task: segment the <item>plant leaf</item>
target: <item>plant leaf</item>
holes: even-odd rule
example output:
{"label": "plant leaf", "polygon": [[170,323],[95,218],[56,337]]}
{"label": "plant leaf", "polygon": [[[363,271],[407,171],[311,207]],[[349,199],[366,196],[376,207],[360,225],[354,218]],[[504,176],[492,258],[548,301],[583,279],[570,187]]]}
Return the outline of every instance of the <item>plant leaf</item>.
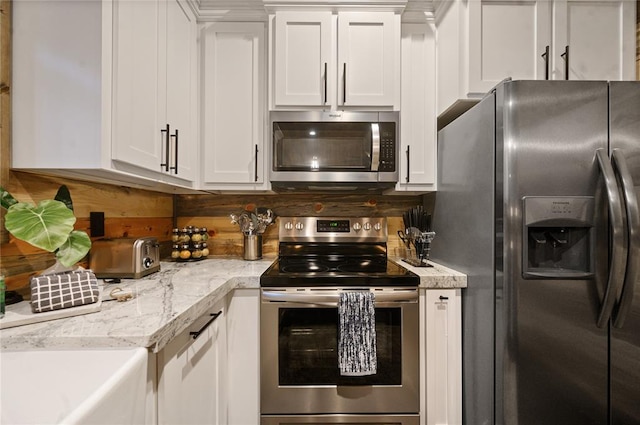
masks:
{"label": "plant leaf", "polygon": [[91,245],[91,241],[86,232],[74,230],[70,233],[68,239],[59,248],[56,254],[56,258],[65,266],[70,267],[86,256],[90,249]]}
{"label": "plant leaf", "polygon": [[73,211],[73,204],[70,193],[66,185],[61,185],[56,194],[54,199],[61,202],[65,204],[66,207],[72,211]]}
{"label": "plant leaf", "polygon": [[12,205],[18,203],[18,201],[7,191],[2,187],[0,185],[0,202],[2,207],[6,209],[7,209]]}
{"label": "plant leaf", "polygon": [[5,228],[15,237],[25,241],[38,248],[53,252],[63,244],[68,238],[76,219],[72,211],[67,208],[64,203],[53,200],[44,200],[36,206],[21,202],[14,204],[9,208],[5,217]]}

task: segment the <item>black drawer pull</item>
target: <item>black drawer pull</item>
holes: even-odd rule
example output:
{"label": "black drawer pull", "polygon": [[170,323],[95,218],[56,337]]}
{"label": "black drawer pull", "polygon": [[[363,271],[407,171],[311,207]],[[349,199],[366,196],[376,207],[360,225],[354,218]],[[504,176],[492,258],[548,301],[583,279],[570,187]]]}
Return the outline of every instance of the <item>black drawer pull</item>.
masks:
{"label": "black drawer pull", "polygon": [[210,314],[211,317],[203,327],[197,331],[192,331],[191,330],[190,335],[194,340],[198,338],[222,313],[222,311],[218,311],[220,312]]}
{"label": "black drawer pull", "polygon": [[445,296],[439,296],[439,299],[442,301],[448,300],[449,298]]}

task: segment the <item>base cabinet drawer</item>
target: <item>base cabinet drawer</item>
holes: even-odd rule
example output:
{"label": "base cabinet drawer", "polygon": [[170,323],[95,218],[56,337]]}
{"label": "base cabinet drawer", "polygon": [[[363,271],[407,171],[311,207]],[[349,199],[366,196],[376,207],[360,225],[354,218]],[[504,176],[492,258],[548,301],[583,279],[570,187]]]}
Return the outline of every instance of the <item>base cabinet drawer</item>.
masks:
{"label": "base cabinet drawer", "polygon": [[227,424],[226,403],[224,393],[224,383],[226,379],[226,339],[225,312],[222,303],[215,306],[197,320],[188,328],[176,337],[158,353],[157,370],[158,394],[157,406],[158,410],[158,424],[214,424]]}

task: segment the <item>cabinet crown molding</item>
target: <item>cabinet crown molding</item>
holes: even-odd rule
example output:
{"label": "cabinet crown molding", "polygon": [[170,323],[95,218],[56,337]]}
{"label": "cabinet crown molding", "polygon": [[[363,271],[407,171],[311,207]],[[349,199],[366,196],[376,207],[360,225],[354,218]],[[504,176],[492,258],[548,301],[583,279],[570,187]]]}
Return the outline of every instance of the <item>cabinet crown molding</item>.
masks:
{"label": "cabinet crown molding", "polygon": [[392,11],[399,14],[405,13],[408,21],[419,21],[432,20],[434,12],[434,2],[439,0],[187,0],[197,17],[198,21],[229,21],[233,22],[248,21],[267,21],[268,14],[280,10],[328,10],[337,11],[341,10],[364,11]]}
{"label": "cabinet crown molding", "polygon": [[382,10],[393,11],[396,13],[402,13],[406,6],[409,0],[263,0],[264,7],[269,13],[278,10],[307,10],[311,9],[322,10],[365,10],[369,11]]}

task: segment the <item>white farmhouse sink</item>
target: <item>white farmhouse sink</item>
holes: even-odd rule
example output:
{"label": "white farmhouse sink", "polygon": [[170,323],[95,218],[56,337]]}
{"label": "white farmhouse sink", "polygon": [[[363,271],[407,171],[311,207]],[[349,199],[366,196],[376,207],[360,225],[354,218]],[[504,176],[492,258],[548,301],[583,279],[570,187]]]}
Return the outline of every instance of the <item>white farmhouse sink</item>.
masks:
{"label": "white farmhouse sink", "polygon": [[145,422],[145,401],[147,366],[147,350],[143,348],[101,349],[11,351],[0,352],[0,424],[10,424],[141,424]]}

